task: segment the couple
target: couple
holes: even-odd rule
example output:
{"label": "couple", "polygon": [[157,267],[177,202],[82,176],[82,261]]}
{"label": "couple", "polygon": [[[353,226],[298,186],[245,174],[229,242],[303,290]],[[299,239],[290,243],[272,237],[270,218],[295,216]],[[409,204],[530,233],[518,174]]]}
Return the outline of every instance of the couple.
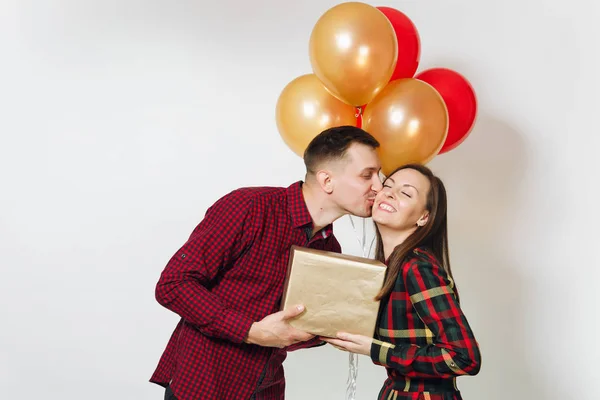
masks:
{"label": "couple", "polygon": [[[288,351],[324,345],[326,341],[340,349],[366,355],[387,368],[388,377],[379,395],[379,399],[461,399],[455,384],[455,376],[478,373],[480,363],[479,349],[468,323],[461,311],[448,260],[446,196],[442,182],[425,167],[418,165],[406,166],[394,172],[382,183],[379,178],[378,141],[363,130],[349,125],[325,130],[311,141],[304,154],[306,169],[305,182],[296,182],[287,188],[259,187],[238,189],[221,198],[207,210],[205,217],[195,229],[188,240],[172,257],[163,271],[156,287],[156,298],[159,303],[181,316],[150,381],[166,387],[165,400],[234,399],[284,399],[285,382],[282,364]],[[377,258],[387,264],[388,272],[379,297],[382,305],[374,338],[341,333],[337,338],[319,338],[291,327],[288,320],[302,313],[302,306],[278,312],[291,245],[295,245],[336,252],[342,249],[332,233],[332,222],[346,214],[373,218],[377,226]]]}

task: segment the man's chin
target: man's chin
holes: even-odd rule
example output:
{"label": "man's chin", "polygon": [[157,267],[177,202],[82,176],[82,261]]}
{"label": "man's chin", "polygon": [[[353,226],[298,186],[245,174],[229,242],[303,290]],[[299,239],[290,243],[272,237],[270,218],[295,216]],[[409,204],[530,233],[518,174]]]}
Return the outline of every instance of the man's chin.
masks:
{"label": "man's chin", "polygon": [[358,216],[356,217],[368,218],[372,216],[372,210],[370,209],[366,210],[364,210],[359,213],[355,213],[352,215]]}

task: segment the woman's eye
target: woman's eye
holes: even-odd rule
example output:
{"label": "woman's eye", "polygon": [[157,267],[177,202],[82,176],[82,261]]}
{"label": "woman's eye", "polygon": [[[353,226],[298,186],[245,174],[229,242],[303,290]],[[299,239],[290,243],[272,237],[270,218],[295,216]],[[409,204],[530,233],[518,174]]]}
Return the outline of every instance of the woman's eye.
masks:
{"label": "woman's eye", "polygon": [[391,188],[391,186],[384,184],[383,187]]}
{"label": "woman's eye", "polygon": [[403,194],[409,198],[412,198],[409,194],[403,191],[402,194]]}

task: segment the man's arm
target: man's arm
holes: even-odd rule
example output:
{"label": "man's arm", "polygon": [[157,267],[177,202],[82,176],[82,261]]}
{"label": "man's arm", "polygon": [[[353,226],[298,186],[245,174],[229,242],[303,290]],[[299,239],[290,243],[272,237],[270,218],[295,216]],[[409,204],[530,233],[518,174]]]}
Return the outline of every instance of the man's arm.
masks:
{"label": "man's arm", "polygon": [[226,306],[218,297],[205,288],[212,282],[223,268],[232,264],[252,242],[252,231],[248,225],[253,201],[238,191],[234,191],[219,200],[207,210],[206,216],[195,229],[189,239],[173,256],[163,271],[156,287],[156,299],[161,305],[178,314],[188,322],[192,324],[205,335],[240,343],[244,341],[254,321],[242,313]]}
{"label": "man's arm", "polygon": [[157,301],[166,308],[178,314],[205,335],[238,343],[243,342],[272,347],[283,347],[301,341],[310,340],[312,336],[290,326],[286,321],[303,312],[303,308],[294,308],[267,316],[257,323],[243,313],[226,306],[220,298],[207,289],[224,267],[230,267],[235,261],[253,242],[252,216],[253,200],[239,191],[234,191],[216,202],[207,212],[205,218],[196,228],[188,240],[171,259],[163,271],[155,290]]}

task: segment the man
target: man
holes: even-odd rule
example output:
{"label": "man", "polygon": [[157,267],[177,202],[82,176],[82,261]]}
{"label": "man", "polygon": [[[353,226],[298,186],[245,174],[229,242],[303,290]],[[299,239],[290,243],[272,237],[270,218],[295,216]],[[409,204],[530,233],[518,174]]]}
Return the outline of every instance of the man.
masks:
{"label": "man", "polygon": [[282,364],[287,351],[323,344],[310,334],[294,329],[287,321],[304,311],[301,305],[278,313],[291,246],[296,245],[337,252],[342,251],[332,232],[332,222],[348,213],[364,217],[370,216],[375,194],[382,188],[379,176],[380,164],[376,152],[379,143],[365,131],[349,125],[326,130],[313,139],[304,153],[306,172],[305,182],[299,181],[286,188],[262,187],[237,189],[220,199],[208,209],[205,217],[195,229],[186,243],[173,256],[162,273],[156,288],[156,298],[159,303],[182,317],[172,336],[150,381],[166,387],[165,399],[188,400],[211,399],[283,399],[285,384]]}

